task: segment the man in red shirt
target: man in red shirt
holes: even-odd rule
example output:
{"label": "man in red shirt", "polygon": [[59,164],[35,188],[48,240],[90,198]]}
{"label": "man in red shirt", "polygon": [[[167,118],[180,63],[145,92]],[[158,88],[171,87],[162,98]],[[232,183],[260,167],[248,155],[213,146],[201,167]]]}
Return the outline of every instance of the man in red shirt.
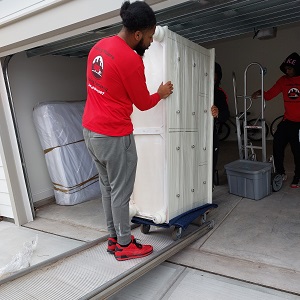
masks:
{"label": "man in red shirt", "polygon": [[173,92],[173,86],[170,81],[159,86],[157,92],[150,95],[146,85],[142,56],[152,43],[156,25],[155,14],[148,4],[142,1],[133,2],[125,1],[120,10],[123,26],[118,35],[102,39],[94,45],[89,54],[87,64],[87,100],[83,116],[84,138],[88,149],[97,167],[102,196],[102,202],[107,224],[109,235],[107,252],[114,254],[117,260],[124,260],[143,257],[152,253],[153,249],[151,245],[140,245],[131,234],[129,211],[129,201],[134,186],[137,162],[137,155],[133,132],[133,125],[130,117],[132,113],[134,105],[142,111],[150,109],[156,105],[160,100],[168,97]]}
{"label": "man in red shirt", "polygon": [[[273,151],[275,167],[277,173],[282,174],[284,181],[286,178],[285,171],[283,161],[284,163],[284,154],[287,143],[290,143],[291,148],[294,158],[295,167],[293,180],[291,184],[292,189],[300,187],[299,183],[300,179],[300,145],[299,141],[300,119],[300,57],[297,53],[293,53],[287,57],[281,65],[280,69],[285,75],[279,78],[272,88],[266,92],[264,92],[264,96],[265,100],[270,100],[277,96],[281,92],[283,96],[285,111],[283,121],[278,125],[277,130],[274,136],[273,147]],[[257,90],[252,96],[254,99],[261,95],[261,90]]]}

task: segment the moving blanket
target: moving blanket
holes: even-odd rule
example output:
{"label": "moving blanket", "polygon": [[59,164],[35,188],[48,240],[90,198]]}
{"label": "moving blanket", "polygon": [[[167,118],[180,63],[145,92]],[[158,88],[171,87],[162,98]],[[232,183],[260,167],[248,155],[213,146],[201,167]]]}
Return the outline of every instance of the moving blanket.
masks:
{"label": "moving blanket", "polygon": [[33,119],[45,157],[48,170],[53,186],[56,203],[60,205],[73,205],[100,197],[101,195],[98,179],[98,172],[89,154],[84,142],[81,124],[85,101],[64,102],[56,101],[50,102],[43,102],[36,105],[33,111]]}

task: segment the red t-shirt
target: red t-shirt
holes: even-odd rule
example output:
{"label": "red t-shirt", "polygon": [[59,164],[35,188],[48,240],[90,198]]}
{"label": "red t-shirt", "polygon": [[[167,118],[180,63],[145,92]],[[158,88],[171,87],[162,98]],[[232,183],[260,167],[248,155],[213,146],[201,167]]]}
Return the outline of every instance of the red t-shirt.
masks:
{"label": "red t-shirt", "polygon": [[87,99],[84,111],[82,123],[84,127],[94,132],[110,136],[124,136],[133,133],[133,125],[130,117],[132,113],[134,104],[140,110],[147,110],[153,107],[160,101],[160,97],[158,93],[150,95],[146,85],[143,60],[137,53],[130,48],[124,40],[117,36],[113,36],[99,41],[91,50],[88,57],[87,66]]}
{"label": "red t-shirt", "polygon": [[288,120],[296,122],[300,122],[300,76],[293,77],[289,77],[284,75],[277,81],[271,89],[266,92],[264,92],[264,96],[265,100],[270,100],[277,96],[281,92],[283,96],[285,112],[283,117]]}

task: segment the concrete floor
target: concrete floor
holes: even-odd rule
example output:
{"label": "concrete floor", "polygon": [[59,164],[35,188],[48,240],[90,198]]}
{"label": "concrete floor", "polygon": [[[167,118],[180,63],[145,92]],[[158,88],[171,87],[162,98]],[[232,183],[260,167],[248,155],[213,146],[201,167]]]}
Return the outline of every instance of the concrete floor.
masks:
{"label": "concrete floor", "polygon": [[[288,186],[292,180],[294,167],[291,151],[287,147],[285,165],[288,178],[281,190],[257,201],[233,195],[228,193],[227,177],[223,166],[233,161],[238,157],[238,150],[236,142],[224,142],[221,146],[221,152],[218,166],[220,178],[220,184],[213,193],[213,202],[220,206],[212,212],[208,219],[215,219],[216,227],[207,235],[173,257],[170,261],[214,273],[294,293],[300,294],[300,222],[299,218],[300,204],[300,189],[293,189]],[[271,155],[271,142],[267,142],[267,158]]]}
{"label": "concrete floor", "polygon": [[[299,219],[300,203],[300,189],[291,189],[289,185],[293,175],[293,166],[291,154],[288,148],[286,155],[286,165],[288,180],[280,191],[257,201],[230,194],[228,192],[227,177],[223,165],[238,159],[238,151],[236,142],[222,142],[218,166],[220,185],[215,187],[213,194],[213,202],[220,206],[209,214],[207,219],[213,219],[216,225],[209,233],[170,259],[169,263],[177,264],[200,271],[221,275],[225,278],[236,279],[240,282],[253,283],[257,286],[264,287],[269,287],[275,290],[288,292],[283,299],[293,295],[294,300],[300,293],[300,223]],[[10,223],[0,221],[0,228],[1,244],[6,246],[1,248],[0,268],[8,264],[16,253],[22,250],[23,243],[32,240],[38,234],[37,249],[33,252],[30,263],[34,264],[79,246],[86,242],[96,239],[107,234],[100,200],[94,200],[71,207],[67,207],[51,204],[37,209],[37,218],[32,222],[20,228]],[[267,143],[267,154],[270,155],[271,142]],[[268,299],[263,297],[259,299]]]}

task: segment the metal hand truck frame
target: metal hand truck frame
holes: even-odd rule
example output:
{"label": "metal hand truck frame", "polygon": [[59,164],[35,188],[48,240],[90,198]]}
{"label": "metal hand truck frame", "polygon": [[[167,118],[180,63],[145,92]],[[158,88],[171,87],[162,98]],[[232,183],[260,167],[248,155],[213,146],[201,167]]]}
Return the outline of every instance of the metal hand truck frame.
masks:
{"label": "metal hand truck frame", "polygon": [[[233,71],[233,86],[235,109],[237,133],[237,138],[239,154],[239,159],[251,160],[256,161],[257,157],[254,149],[262,151],[262,162],[267,162],[266,151],[266,125],[264,115],[265,105],[264,92],[264,76],[266,72],[266,69],[262,67],[262,65],[256,62],[251,62],[246,68],[244,72],[244,93],[241,97],[237,95],[236,84],[236,77]],[[247,94],[247,72],[251,66],[258,66],[260,72],[261,78],[261,101],[260,124],[252,125],[247,124],[247,113],[252,105],[252,97]],[[276,173],[274,162],[273,155],[271,155],[268,162],[272,163],[272,167],[273,171],[271,175],[271,181],[272,189],[275,193],[280,190],[283,184],[283,179],[281,175]],[[262,131],[261,145],[253,145],[251,141],[249,141],[248,136],[248,130],[253,130],[253,129]],[[242,98],[243,100],[244,109],[242,114],[238,114],[238,98]],[[241,130],[241,126],[243,129],[243,135]]]}

